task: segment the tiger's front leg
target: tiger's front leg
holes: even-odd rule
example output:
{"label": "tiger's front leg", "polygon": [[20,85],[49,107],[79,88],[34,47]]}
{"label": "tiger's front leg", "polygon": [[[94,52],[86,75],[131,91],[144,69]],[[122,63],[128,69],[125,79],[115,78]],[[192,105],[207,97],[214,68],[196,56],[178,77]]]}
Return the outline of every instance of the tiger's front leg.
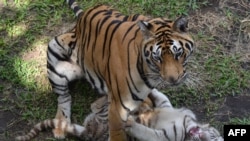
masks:
{"label": "tiger's front leg", "polygon": [[[70,95],[68,86],[69,82],[73,80],[80,79],[83,75],[82,69],[80,67],[74,60],[74,49],[72,52],[70,45],[75,40],[71,38],[73,34],[74,36],[74,33],[66,33],[56,37],[49,42],[47,54],[47,66],[48,78],[51,85],[54,93],[58,94],[58,104],[56,116],[55,118],[58,119],[65,120],[70,123],[72,121],[70,120],[71,114],[71,95]],[[63,138],[64,134],[64,132],[60,130],[60,128],[56,128],[53,130],[55,138]]]}
{"label": "tiger's front leg", "polygon": [[122,109],[123,109],[121,105],[118,105],[119,102],[117,101],[112,100],[109,106],[108,114],[109,128],[109,141],[127,141],[126,134],[123,126],[126,121],[123,121],[121,118],[121,114],[127,114],[125,113],[121,113]]}

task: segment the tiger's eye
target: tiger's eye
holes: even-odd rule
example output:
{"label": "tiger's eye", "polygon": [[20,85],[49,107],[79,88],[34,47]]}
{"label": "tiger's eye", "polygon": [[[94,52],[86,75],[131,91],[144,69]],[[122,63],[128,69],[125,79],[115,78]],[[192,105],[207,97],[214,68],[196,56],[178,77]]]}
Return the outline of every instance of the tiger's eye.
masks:
{"label": "tiger's eye", "polygon": [[153,46],[150,46],[150,51],[154,50],[153,49]]}
{"label": "tiger's eye", "polygon": [[149,57],[149,53],[150,55],[149,51],[146,51],[145,54],[146,57]]}

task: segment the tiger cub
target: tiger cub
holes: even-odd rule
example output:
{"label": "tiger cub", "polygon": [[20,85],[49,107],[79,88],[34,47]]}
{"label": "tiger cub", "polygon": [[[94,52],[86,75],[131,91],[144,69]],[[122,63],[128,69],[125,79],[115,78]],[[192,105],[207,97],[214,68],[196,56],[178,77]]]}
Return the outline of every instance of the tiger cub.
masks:
{"label": "tiger cub", "polygon": [[142,113],[140,109],[137,117],[129,116],[128,120],[125,127],[125,130],[128,135],[132,136],[141,141],[224,141],[219,132],[215,128],[210,126],[207,124],[201,124],[197,122],[196,117],[192,111],[188,109],[184,108],[173,108],[170,102],[166,96],[162,93],[154,89],[153,89],[149,97],[152,101],[154,108],[150,109],[146,103],[146,108],[140,107],[140,108],[145,110]]}
{"label": "tiger cub", "polygon": [[[108,131],[107,113],[108,109],[107,96],[103,96],[91,104],[91,107],[92,113],[88,114],[84,120],[83,126],[81,125],[70,123],[65,120],[55,119],[48,119],[41,122],[35,125],[30,131],[30,132],[25,135],[14,138],[18,141],[27,141],[32,139],[36,137],[41,131],[49,129],[60,129],[58,130],[53,130],[53,132],[58,131],[63,131],[59,133],[54,133],[54,135],[59,135],[54,138],[60,139],[64,139],[66,135],[70,135],[78,137],[81,139],[83,139],[95,141],[108,141],[108,136],[109,138]],[[100,112],[101,110],[99,109],[103,109],[105,111]],[[103,117],[102,119],[103,115],[104,113],[104,119]]]}
{"label": "tiger cub", "polygon": [[[94,113],[90,113],[85,119],[83,125],[73,124],[68,122],[64,120],[56,119],[48,119],[41,122],[37,124],[33,127],[28,134],[21,136],[16,137],[16,141],[28,141],[36,137],[39,133],[40,132],[44,130],[51,129],[60,128],[61,133],[56,133],[60,135],[60,136],[54,138],[60,139],[64,139],[66,135],[70,135],[73,136],[78,137],[81,139],[83,139],[95,141],[107,141],[109,136],[108,135],[108,126],[107,122],[103,123],[95,118],[97,117]],[[54,131],[52,132],[56,131],[58,130],[52,130]]]}
{"label": "tiger cub", "polygon": [[[187,109],[183,108],[177,109],[178,108],[173,108],[170,102],[166,96],[160,92],[154,89],[149,96],[149,98],[144,101],[136,111],[133,111],[129,117],[127,122],[124,126],[125,130],[129,136],[127,140],[131,141],[135,140],[146,141],[210,141],[222,141],[224,140],[216,129],[212,127],[207,124],[199,124],[196,120],[196,118],[193,112]],[[37,135],[42,129],[53,128],[64,128],[60,130],[65,131],[65,134],[70,134],[78,137],[82,139],[87,139],[97,141],[107,141],[108,139],[107,107],[108,105],[107,100],[107,96],[103,96],[105,97],[100,98],[91,104],[92,113],[86,117],[83,126],[75,124],[69,124],[65,121],[59,121],[55,119],[47,121],[42,122],[38,124],[26,135],[15,138],[20,141],[24,141],[29,140]]]}

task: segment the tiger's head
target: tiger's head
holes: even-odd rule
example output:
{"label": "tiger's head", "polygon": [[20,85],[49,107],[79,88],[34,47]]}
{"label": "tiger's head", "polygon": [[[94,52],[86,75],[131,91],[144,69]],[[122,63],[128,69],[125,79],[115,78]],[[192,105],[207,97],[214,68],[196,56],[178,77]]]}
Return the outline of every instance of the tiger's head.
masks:
{"label": "tiger's head", "polygon": [[174,21],[171,21],[160,18],[152,19],[147,22],[141,21],[138,22],[138,25],[143,36],[142,49],[142,57],[145,63],[146,68],[139,73],[144,73],[144,79],[146,78],[149,86],[154,87],[159,89],[164,88],[168,86],[176,85],[180,83],[184,80],[187,75],[185,69],[187,58],[192,54],[193,50],[194,43],[192,38],[187,32],[187,25],[188,23],[186,18],[181,17]]}

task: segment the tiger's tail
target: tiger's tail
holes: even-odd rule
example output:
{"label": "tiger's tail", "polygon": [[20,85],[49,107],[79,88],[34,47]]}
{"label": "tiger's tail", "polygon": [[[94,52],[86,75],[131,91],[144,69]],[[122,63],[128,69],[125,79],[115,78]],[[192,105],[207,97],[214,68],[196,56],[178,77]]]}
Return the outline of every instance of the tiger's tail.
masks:
{"label": "tiger's tail", "polygon": [[81,9],[77,3],[77,2],[74,1],[76,0],[65,0],[65,1],[73,11],[75,15],[77,18],[80,17],[80,16],[83,12],[83,10]]}
{"label": "tiger's tail", "polygon": [[86,130],[85,127],[75,124],[71,124],[66,121],[57,119],[47,119],[35,125],[30,131],[30,132],[25,135],[21,136],[17,136],[15,139],[15,140],[20,141],[28,141],[34,138],[42,131],[50,129],[61,128],[61,131],[64,131],[60,134],[63,135],[59,137],[55,136],[55,138],[62,139],[68,134],[74,135],[78,137],[82,136]]}

